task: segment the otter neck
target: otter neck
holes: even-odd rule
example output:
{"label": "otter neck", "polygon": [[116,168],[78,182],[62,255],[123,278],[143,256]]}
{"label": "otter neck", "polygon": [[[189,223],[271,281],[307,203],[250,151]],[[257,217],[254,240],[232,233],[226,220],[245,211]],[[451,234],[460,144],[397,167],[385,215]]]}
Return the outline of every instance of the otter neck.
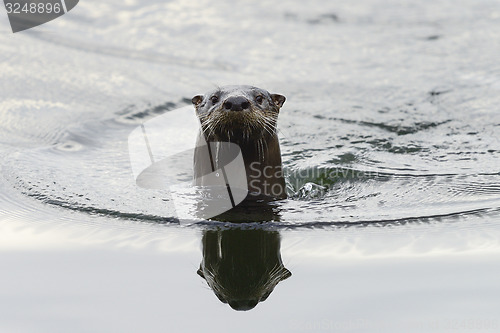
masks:
{"label": "otter neck", "polygon": [[[250,193],[250,197],[269,197],[279,199],[286,198],[286,191],[285,180],[283,174],[281,156],[278,137],[275,133],[267,139],[259,142],[252,141],[248,141],[238,144],[244,161],[248,187]],[[216,151],[213,156],[216,163],[216,168],[219,168],[218,161],[223,159],[222,153]]]}
{"label": "otter neck", "polygon": [[[213,139],[206,138],[206,143],[215,142],[230,142],[239,146],[245,165],[248,165],[252,163],[256,163],[262,166],[274,166],[278,165],[281,166],[281,157],[279,149],[278,139],[276,133],[256,140],[239,138],[235,137],[230,140],[219,138],[211,138]],[[214,152],[214,159],[219,160],[218,152]]]}

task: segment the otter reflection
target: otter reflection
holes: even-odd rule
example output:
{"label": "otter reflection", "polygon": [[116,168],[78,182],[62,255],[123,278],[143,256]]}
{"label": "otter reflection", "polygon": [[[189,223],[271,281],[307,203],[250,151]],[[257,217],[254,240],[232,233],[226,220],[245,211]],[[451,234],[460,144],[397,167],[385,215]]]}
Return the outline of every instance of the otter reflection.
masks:
{"label": "otter reflection", "polygon": [[291,272],[283,266],[280,253],[280,234],[275,231],[230,229],[221,231],[205,231],[202,238],[203,250],[203,260],[197,273],[204,278],[221,302],[228,303],[234,310],[249,310],[253,308],[260,302],[266,300],[279,282],[291,276]]}

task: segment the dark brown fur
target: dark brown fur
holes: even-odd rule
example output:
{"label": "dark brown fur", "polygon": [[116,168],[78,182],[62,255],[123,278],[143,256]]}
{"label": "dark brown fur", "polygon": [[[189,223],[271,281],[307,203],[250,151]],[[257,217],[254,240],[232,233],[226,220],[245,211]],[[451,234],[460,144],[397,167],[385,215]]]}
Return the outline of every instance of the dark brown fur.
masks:
{"label": "dark brown fur", "polygon": [[[285,100],[284,96],[276,94],[271,94],[265,90],[249,86],[225,86],[203,95],[194,96],[192,100],[201,123],[201,130],[198,138],[199,146],[203,139],[206,143],[217,142],[231,142],[237,144],[241,150],[244,162],[250,196],[261,198],[280,199],[286,198],[286,189],[282,166],[280,149],[276,126],[279,111]],[[208,174],[220,166],[212,165],[209,158],[197,148],[194,158],[194,174],[196,181],[196,185],[202,185],[200,176]],[[243,109],[235,107],[229,109],[230,101],[248,101]],[[212,161],[219,161],[218,152],[213,152]]]}

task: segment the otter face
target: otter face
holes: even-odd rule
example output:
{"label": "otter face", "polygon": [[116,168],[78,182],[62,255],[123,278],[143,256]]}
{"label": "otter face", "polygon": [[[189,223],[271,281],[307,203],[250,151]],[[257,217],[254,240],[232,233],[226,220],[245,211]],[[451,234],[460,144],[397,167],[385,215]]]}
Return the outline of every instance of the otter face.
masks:
{"label": "otter face", "polygon": [[266,90],[250,86],[225,86],[219,88],[204,95],[198,95],[192,98],[192,102],[195,106],[197,114],[200,120],[202,128],[207,140],[212,141],[229,141],[238,142],[244,140],[258,140],[266,137],[275,135],[276,131],[276,123],[279,111],[285,101],[285,97],[278,94],[271,94]]}

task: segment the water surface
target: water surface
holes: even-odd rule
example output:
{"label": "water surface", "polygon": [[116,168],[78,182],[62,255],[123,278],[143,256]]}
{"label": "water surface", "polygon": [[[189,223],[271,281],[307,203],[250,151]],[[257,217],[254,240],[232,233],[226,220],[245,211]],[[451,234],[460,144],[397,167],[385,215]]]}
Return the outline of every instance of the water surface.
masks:
{"label": "water surface", "polygon": [[[497,1],[422,1],[375,1],[323,3],[275,2],[165,2],[153,1],[99,2],[85,1],[59,20],[22,33],[10,34],[7,20],[0,20],[0,150],[2,173],[0,201],[2,237],[0,259],[5,270],[0,287],[2,313],[0,330],[21,332],[96,331],[172,328],[187,331],[221,329],[292,331],[395,331],[498,330],[498,288],[495,278],[499,269],[500,149],[499,44],[500,6]],[[187,105],[192,96],[224,84],[252,84],[288,97],[279,117],[282,153],[292,198],[276,204],[270,218],[263,223],[239,225],[209,221],[178,224],[169,191],[152,191],[135,186],[128,153],[127,136],[140,124]],[[240,236],[234,229],[253,229],[256,236],[248,237],[249,247],[258,252],[266,249],[292,274],[271,287],[275,290],[251,311],[238,313],[219,300],[203,278],[196,274],[212,243],[202,241],[213,236],[216,244],[234,244]]]}

